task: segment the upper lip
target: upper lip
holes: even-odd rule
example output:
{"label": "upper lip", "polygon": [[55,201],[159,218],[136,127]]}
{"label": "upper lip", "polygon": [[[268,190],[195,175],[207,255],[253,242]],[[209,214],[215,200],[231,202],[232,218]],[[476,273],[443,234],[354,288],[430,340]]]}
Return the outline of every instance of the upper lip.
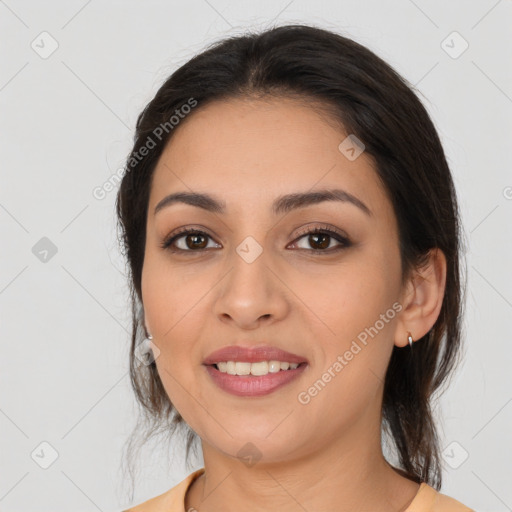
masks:
{"label": "upper lip", "polygon": [[253,347],[246,347],[234,345],[224,347],[211,353],[203,362],[204,365],[212,365],[221,362],[233,361],[237,362],[250,362],[269,361],[273,360],[292,363],[307,363],[307,359],[303,357],[283,350],[276,347],[266,345]]}

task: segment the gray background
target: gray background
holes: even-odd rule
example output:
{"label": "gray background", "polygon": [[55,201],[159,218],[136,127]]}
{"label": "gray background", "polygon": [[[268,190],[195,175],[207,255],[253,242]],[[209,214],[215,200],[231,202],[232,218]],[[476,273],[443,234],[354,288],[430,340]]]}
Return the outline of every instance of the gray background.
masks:
{"label": "gray background", "polygon": [[[126,484],[120,465],[122,447],[132,428],[136,412],[128,378],[129,313],[123,262],[118,251],[114,223],[114,190],[99,201],[92,192],[120,168],[129,150],[136,117],[169,73],[212,41],[244,30],[291,22],[311,23],[341,32],[372,49],[419,89],[440,133],[455,178],[469,247],[465,359],[440,404],[445,467],[443,492],[480,511],[512,511],[512,448],[511,331],[508,321],[512,312],[512,235],[512,173],[510,167],[512,108],[512,1],[402,1],[261,1],[195,0],[188,2],[81,1],[0,1],[1,68],[0,307],[1,358],[0,363],[0,511],[114,511],[164,492],[191,472],[185,467],[182,443],[178,438],[174,452],[156,444],[156,453],[143,452],[134,502],[128,502]],[[52,462],[52,449],[59,455],[46,470],[40,466]]]}

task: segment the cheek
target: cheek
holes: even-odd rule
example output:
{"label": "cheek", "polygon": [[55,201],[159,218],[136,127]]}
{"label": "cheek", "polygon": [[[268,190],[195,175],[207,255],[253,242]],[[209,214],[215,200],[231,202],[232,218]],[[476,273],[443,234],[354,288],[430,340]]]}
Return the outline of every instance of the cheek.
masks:
{"label": "cheek", "polygon": [[328,272],[323,275],[308,276],[304,272],[295,285],[298,297],[304,297],[304,301],[309,308],[310,315],[320,321],[319,325],[323,325],[322,329],[334,345],[355,337],[366,328],[374,325],[381,315],[391,308],[398,295],[396,284],[398,273],[394,267],[395,263],[385,264],[376,257],[360,252],[338,265],[330,267]]}
{"label": "cheek", "polygon": [[156,367],[166,394],[171,402],[188,424],[195,425],[200,424],[201,410],[196,403],[205,403],[202,390],[198,385],[197,373],[201,358],[197,341],[201,336],[202,321],[207,315],[206,309],[208,302],[205,295],[215,282],[214,276],[207,272],[198,275],[197,271],[188,270],[185,265],[178,266],[172,263],[166,252],[152,248],[155,240],[147,241],[147,247],[142,274],[141,287],[145,318],[149,330],[153,336],[154,342],[161,352],[156,360]]}
{"label": "cheek", "polygon": [[185,269],[171,265],[164,255],[149,253],[146,257],[142,274],[142,292],[144,307],[144,313],[153,335],[166,344],[172,340],[186,342],[181,331],[186,324],[187,331],[195,326],[193,320],[201,309],[202,305],[201,298],[213,284],[209,285],[207,275],[198,276],[196,272],[190,272]]}
{"label": "cheek", "polygon": [[[394,299],[381,272],[371,270],[361,262],[361,267],[352,267],[331,275],[331,279],[323,281],[323,286],[309,287],[308,297],[315,306],[311,320],[321,327],[322,334],[317,337],[318,344],[315,350],[317,359],[301,390],[300,402],[308,413],[307,418],[325,418],[327,410],[334,426],[355,424],[358,418],[368,410],[369,404],[375,404],[375,411],[382,391],[388,363],[393,347],[393,330],[396,313],[393,307]],[[318,428],[331,428],[324,426],[314,426]],[[316,320],[317,315],[322,322]]]}
{"label": "cheek", "polygon": [[215,280],[205,274],[201,276],[182,270],[178,270],[158,255],[148,254],[144,265],[142,279],[142,292],[144,307],[144,314],[155,343],[161,352],[156,361],[157,368],[166,391],[172,401],[181,412],[180,406],[187,408],[187,402],[184,389],[188,390],[196,396],[201,392],[195,388],[196,372],[201,361],[201,355],[197,340],[201,338],[202,320],[206,317],[208,304],[205,295],[210,287],[214,286]]}
{"label": "cheek", "polygon": [[[328,278],[318,276],[314,279],[302,280],[302,289],[297,293],[301,297],[307,297],[307,303],[310,307],[310,321],[320,329],[317,333],[312,333],[318,341],[316,349],[318,368],[313,368],[307,384],[314,384],[319,378],[322,397],[317,400],[315,407],[326,407],[331,401],[352,404],[357,409],[357,403],[364,404],[373,398],[383,381],[393,346],[396,311],[393,307],[398,296],[397,282],[399,275],[399,263],[381,249],[376,247],[372,250],[365,249],[339,265],[331,267]],[[344,410],[350,415],[351,408]]]}

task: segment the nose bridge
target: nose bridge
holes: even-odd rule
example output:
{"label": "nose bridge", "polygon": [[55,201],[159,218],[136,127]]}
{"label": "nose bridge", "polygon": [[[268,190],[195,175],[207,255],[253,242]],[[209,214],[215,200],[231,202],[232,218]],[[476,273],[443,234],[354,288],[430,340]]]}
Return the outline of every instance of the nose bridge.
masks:
{"label": "nose bridge", "polygon": [[[236,246],[235,251],[238,256],[247,264],[250,265],[259,259],[260,261],[266,259],[261,257],[264,251],[263,245],[251,235],[248,235]],[[262,238],[260,236],[260,241]]]}
{"label": "nose bridge", "polygon": [[[270,260],[270,250],[265,248],[254,236],[248,235],[243,238],[241,242],[234,246],[228,257],[228,266],[230,270],[223,281],[219,294],[216,299],[215,310],[216,314],[224,318],[229,317],[240,326],[247,326],[252,325],[262,317],[277,317],[283,314],[286,308],[286,301],[279,288],[279,282],[271,268],[272,264]],[[264,233],[259,236],[263,237]]]}
{"label": "nose bridge", "polygon": [[237,212],[237,219],[236,226],[230,235],[234,250],[230,255],[231,263],[244,270],[244,264],[248,266],[247,271],[253,270],[254,263],[257,263],[256,268],[263,272],[264,268],[263,262],[269,263],[270,248],[267,242],[269,242],[267,235],[269,231],[271,219],[267,219],[265,216],[261,217],[255,209],[245,208]]}
{"label": "nose bridge", "polygon": [[[245,293],[254,296],[258,294],[269,292],[267,274],[271,273],[268,267],[270,262],[268,260],[268,249],[264,249],[263,245],[251,235],[244,238],[238,245],[234,246],[234,250],[230,253],[230,266],[232,269],[229,277],[230,287],[236,287],[241,286]],[[248,286],[252,287],[251,291]]]}

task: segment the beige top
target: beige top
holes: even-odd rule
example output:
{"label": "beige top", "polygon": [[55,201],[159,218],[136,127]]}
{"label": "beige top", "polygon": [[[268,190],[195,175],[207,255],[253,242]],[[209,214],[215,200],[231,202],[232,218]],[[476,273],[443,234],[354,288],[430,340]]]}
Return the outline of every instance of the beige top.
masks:
{"label": "beige top", "polygon": [[[203,467],[191,474],[174,487],[164,493],[146,501],[124,512],[187,512],[185,509],[185,496],[189,487],[195,479],[205,472]],[[423,481],[415,497],[405,512],[476,512],[452,498],[440,493]]]}

